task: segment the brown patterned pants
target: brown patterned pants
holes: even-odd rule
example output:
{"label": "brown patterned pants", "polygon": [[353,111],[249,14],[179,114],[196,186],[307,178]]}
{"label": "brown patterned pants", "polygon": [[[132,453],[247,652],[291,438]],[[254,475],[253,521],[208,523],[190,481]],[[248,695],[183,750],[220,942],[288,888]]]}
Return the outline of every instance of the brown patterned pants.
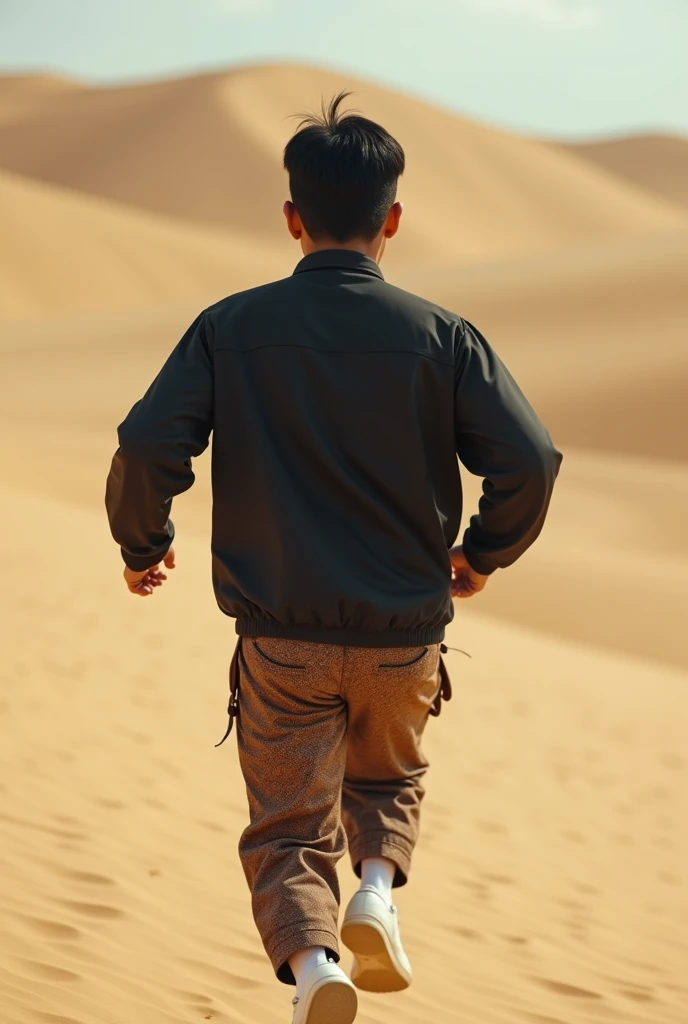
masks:
{"label": "brown patterned pants", "polygon": [[248,794],[250,822],[240,841],[239,852],[251,893],[255,920],[267,953],[280,981],[294,982],[287,960],[298,949],[323,945],[338,959],[338,916],[340,893],[335,866],[348,847],[355,870],[360,873],[360,860],[373,856],[389,858],[397,865],[395,885],[405,884],[418,834],[423,775],[428,767],[419,744],[430,711],[438,697],[440,645],[409,648],[364,648],[270,638],[242,639],[239,660],[239,688],[238,741],[240,762]]}

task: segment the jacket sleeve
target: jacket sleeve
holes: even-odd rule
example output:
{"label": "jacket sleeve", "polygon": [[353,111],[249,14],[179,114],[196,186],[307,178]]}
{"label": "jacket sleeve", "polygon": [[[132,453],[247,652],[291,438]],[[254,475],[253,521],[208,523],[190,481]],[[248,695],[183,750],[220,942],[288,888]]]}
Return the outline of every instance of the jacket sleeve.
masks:
{"label": "jacket sleeve", "polygon": [[127,566],[136,571],[142,571],[160,562],[167,552],[174,537],[174,527],[169,517],[173,497],[189,489],[195,480],[191,460],[207,448],[213,420],[213,363],[205,328],[204,314],[201,314],[185,334],[142,399],[137,402],[118,429],[119,446],[114,456],[106,486],[106,507],[112,535],[121,548],[123,558]]}
{"label": "jacket sleeve", "polygon": [[486,574],[513,564],[537,538],[543,527],[553,488],[562,459],[545,428],[504,365],[479,331],[466,321],[462,321],[463,334],[458,340],[455,369],[455,414],[456,450],[460,460],[470,473],[483,477],[483,494],[479,503],[479,514],[473,516],[463,538],[463,550],[468,562],[477,573]]}

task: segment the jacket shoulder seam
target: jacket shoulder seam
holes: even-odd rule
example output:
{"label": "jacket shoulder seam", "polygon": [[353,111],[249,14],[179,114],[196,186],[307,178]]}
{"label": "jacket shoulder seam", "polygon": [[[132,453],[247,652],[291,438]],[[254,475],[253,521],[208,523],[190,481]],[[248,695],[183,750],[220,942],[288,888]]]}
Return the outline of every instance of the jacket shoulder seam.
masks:
{"label": "jacket shoulder seam", "polygon": [[245,354],[268,348],[301,348],[331,354],[357,355],[366,354],[378,354],[383,353],[403,355],[413,355],[428,359],[441,365],[454,367],[454,361],[443,360],[424,352],[414,349],[407,350],[403,349],[369,349],[358,351],[354,351],[350,349],[324,349],[313,346],[295,343],[291,344],[269,344],[244,348],[222,345],[216,347],[216,352],[224,351]]}

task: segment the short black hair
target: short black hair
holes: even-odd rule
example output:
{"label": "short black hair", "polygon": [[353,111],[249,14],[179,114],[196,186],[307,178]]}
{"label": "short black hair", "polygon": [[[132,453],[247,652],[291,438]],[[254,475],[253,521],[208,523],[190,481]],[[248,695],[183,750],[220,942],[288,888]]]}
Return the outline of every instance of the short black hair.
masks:
{"label": "short black hair", "polygon": [[356,238],[371,240],[381,231],[390,209],[395,201],[398,179],[405,169],[405,156],[401,145],[379,124],[353,113],[340,114],[341,103],[351,94],[343,90],[327,104],[323,101],[321,115],[309,115],[303,118],[284,151],[284,166],[288,173],[292,200],[307,232],[314,241],[331,240],[344,243]]}

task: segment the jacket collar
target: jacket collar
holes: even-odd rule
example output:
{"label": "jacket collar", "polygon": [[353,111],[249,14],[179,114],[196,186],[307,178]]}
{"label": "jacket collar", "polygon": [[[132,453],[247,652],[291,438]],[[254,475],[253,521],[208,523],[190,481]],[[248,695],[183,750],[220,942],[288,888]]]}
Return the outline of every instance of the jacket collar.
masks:
{"label": "jacket collar", "polygon": [[371,258],[362,253],[351,250],[339,249],[329,249],[315,252],[304,257],[296,266],[294,274],[323,269],[335,269],[352,270],[385,280],[378,264]]}

